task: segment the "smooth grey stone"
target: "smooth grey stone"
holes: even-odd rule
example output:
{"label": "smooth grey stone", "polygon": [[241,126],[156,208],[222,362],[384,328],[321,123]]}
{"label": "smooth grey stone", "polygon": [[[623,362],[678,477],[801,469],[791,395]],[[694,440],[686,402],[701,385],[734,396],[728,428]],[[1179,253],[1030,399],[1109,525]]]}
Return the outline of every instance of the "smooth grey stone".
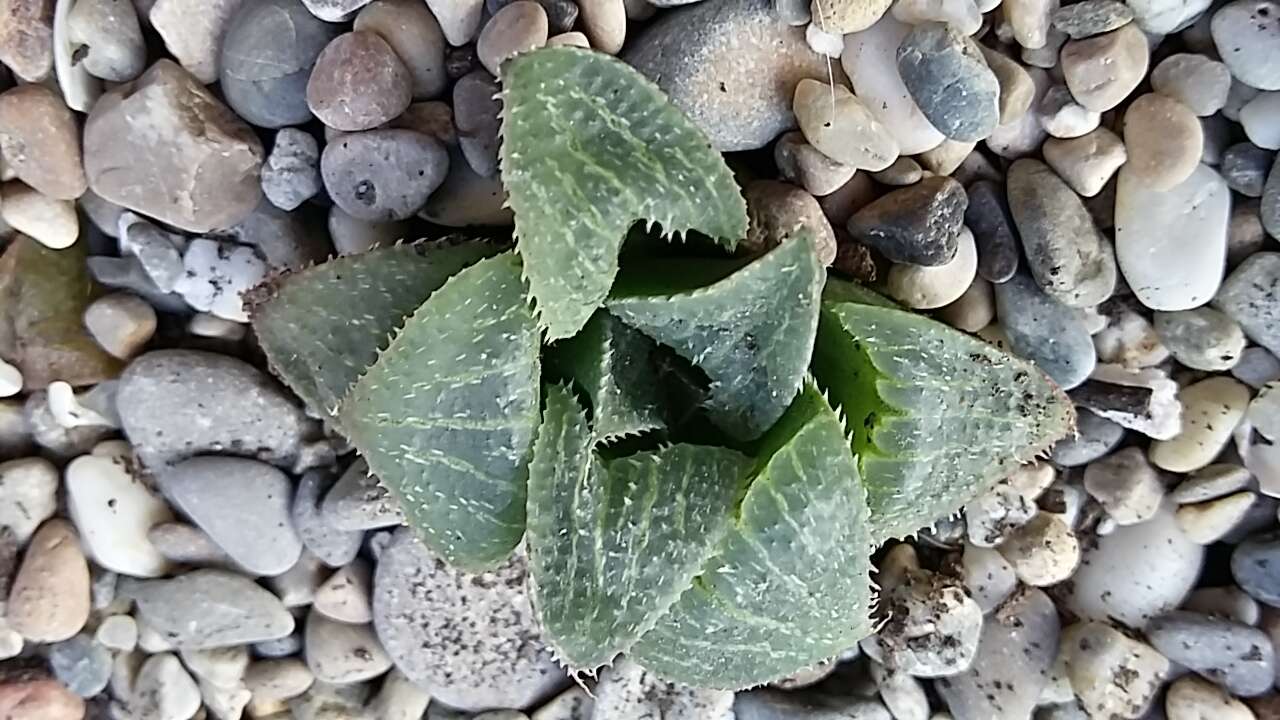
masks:
{"label": "smooth grey stone", "polygon": [[495,78],[483,69],[478,69],[459,79],[452,90],[455,123],[458,135],[458,144],[468,164],[479,176],[494,177],[498,169],[498,159],[501,103],[499,99],[500,88]]}
{"label": "smooth grey stone", "polygon": [[802,78],[827,80],[828,62],[807,45],[804,28],[790,26],[773,12],[773,0],[718,0],[690,5],[661,14],[626,44],[620,58],[656,83],[672,102],[706,133],[713,146],[722,152],[762,148],[783,132],[797,126],[792,107],[794,89]]}
{"label": "smooth grey stone", "polygon": [[304,123],[313,119],[307,102],[306,90],[312,67],[323,48],[342,31],[342,26],[328,23],[317,18],[298,0],[255,0],[242,3],[228,25],[222,43],[219,65],[220,84],[226,103],[248,122],[261,127],[276,128]]}
{"label": "smooth grey stone", "polygon": [[434,223],[448,227],[510,227],[513,223],[513,213],[506,205],[506,191],[499,177],[485,177],[475,173],[458,147],[451,147],[449,172],[441,186],[433,193],[420,213],[420,217]]}
{"label": "smooth grey stone", "polygon": [[261,182],[264,195],[275,206],[286,211],[293,210],[321,192],[323,186],[319,171],[320,150],[316,139],[305,131],[295,128],[283,128],[276,134],[274,144],[261,172]]}
{"label": "smooth grey stone", "polygon": [[1056,444],[1052,450],[1051,458],[1055,463],[1064,467],[1076,467],[1085,465],[1104,456],[1119,445],[1125,433],[1125,428],[1111,421],[1101,417],[1083,408],[1077,408],[1077,427],[1075,436],[1069,436]]}
{"label": "smooth grey stone", "polygon": [[1258,147],[1248,142],[1241,142],[1230,146],[1223,153],[1220,166],[1220,173],[1231,189],[1247,197],[1258,198],[1262,196],[1269,171],[1274,162],[1275,153]]}
{"label": "smooth grey stone", "polygon": [[1231,567],[1232,575],[1238,585],[1253,598],[1272,607],[1280,607],[1280,533],[1272,532],[1247,539],[1236,547],[1231,556]]}
{"label": "smooth grey stone", "polygon": [[1213,305],[1237,322],[1251,340],[1267,349],[1274,355],[1280,355],[1280,252],[1258,252],[1246,259],[1225,280],[1213,301]]}
{"label": "smooth grey stone", "polygon": [[[568,32],[572,30],[579,16],[579,6],[572,0],[535,0],[543,9],[547,15],[549,31],[553,35]],[[486,0],[485,5],[490,17],[516,0]]]}
{"label": "smooth grey stone", "polygon": [[967,186],[968,204],[964,214],[964,223],[973,233],[978,253],[978,275],[992,283],[1004,283],[1017,271],[1020,255],[1019,239],[1007,206],[1003,190],[996,182],[981,180]]}
{"label": "smooth grey stone", "polygon": [[1096,364],[1096,354],[1091,337],[1077,310],[1064,305],[1045,294],[1025,271],[1019,271],[1008,281],[994,286],[999,321],[1008,336],[1014,352],[1034,362],[1064,389],[1070,389],[1084,382],[1092,372]]}
{"label": "smooth grey stone", "polygon": [[964,187],[949,177],[935,175],[913,185],[891,191],[854,213],[847,223],[847,230],[857,240],[876,249],[891,261],[926,266],[939,266],[950,262],[955,256],[968,202]]}
{"label": "smooth grey stone", "polygon": [[1061,628],[1054,604],[1044,592],[1035,588],[1022,588],[986,617],[976,657],[968,670],[957,675],[934,679],[935,687],[955,718],[1021,718],[1030,717],[1056,658]]}
{"label": "smooth grey stone", "polygon": [[91,635],[79,634],[69,639],[49,646],[47,652],[47,658],[49,666],[57,680],[69,690],[79,696],[86,698],[92,697],[102,692],[108,684],[112,673],[112,654],[106,647],[96,643]]}
{"label": "smooth grey stone", "polygon": [[300,626],[293,633],[281,638],[255,643],[251,646],[256,656],[267,658],[282,658],[296,655],[301,652],[304,646],[303,634]]}
{"label": "smooth grey stone", "polygon": [[1280,91],[1280,6],[1273,0],[1234,0],[1214,9],[1211,24],[1211,33],[1215,48],[1235,79],[1254,88],[1265,91]]}
{"label": "smooth grey stone", "polygon": [[182,255],[177,242],[184,242],[183,238],[171,234],[140,218],[136,218],[125,227],[120,242],[122,254],[126,253],[137,259],[156,288],[164,293],[173,292],[175,286],[185,272]]}
{"label": "smooth grey stone", "polygon": [[269,576],[279,575],[292,567],[301,554],[302,544],[291,523],[290,508],[292,484],[287,475],[271,465],[243,458],[203,456],[183,461],[160,474],[160,486],[171,503],[186,515],[238,564],[253,574]]}
{"label": "smooth grey stone", "polygon": [[385,487],[381,485],[377,478],[371,475],[367,463],[359,457],[347,468],[334,486],[327,492],[321,505],[321,518],[333,527],[345,531],[374,529],[404,524],[404,515]]}
{"label": "smooth grey stone", "polygon": [[767,687],[739,693],[734,702],[733,708],[735,720],[893,720],[890,712],[878,700],[853,697],[839,697],[819,692],[789,692]]}
{"label": "smooth grey stone", "polygon": [[1053,27],[1074,39],[1090,37],[1117,29],[1131,22],[1134,16],[1132,10],[1125,4],[1116,0],[1086,0],[1057,8],[1051,14],[1051,22]]}
{"label": "smooth grey stone", "polygon": [[1230,318],[1218,310],[1203,306],[1189,310],[1173,312],[1155,312],[1153,318],[1153,326],[1161,342],[1176,360],[1190,368],[1208,371],[1225,371],[1235,365],[1246,345],[1245,337],[1240,327]]}
{"label": "smooth grey stone", "polygon": [[443,181],[448,171],[449,159],[445,148],[436,140],[424,134],[404,129],[379,129],[364,132],[341,135],[327,145],[321,157],[321,173],[328,193],[338,207],[357,219],[375,222],[390,222],[404,220],[414,216],[425,204],[429,196]]}
{"label": "smooth grey stone", "polygon": [[1230,372],[1234,377],[1256,389],[1260,389],[1267,384],[1280,379],[1280,359],[1264,348],[1254,346],[1246,349],[1241,355],[1240,359]]}
{"label": "smooth grey stone", "polygon": [[363,532],[359,530],[341,530],[330,524],[321,511],[321,500],[337,481],[336,474],[321,470],[311,470],[304,474],[298,483],[291,510],[293,525],[304,546],[328,566],[338,568],[352,561],[358,553],[363,539]]}
{"label": "smooth grey stone", "polygon": [[238,646],[286,637],[295,629],[294,619],[278,598],[246,577],[224,570],[200,569],[170,579],[138,581],[129,579],[122,580],[120,594],[135,600],[139,619],[176,647],[188,650]]}
{"label": "smooth grey stone", "polygon": [[123,427],[143,464],[155,468],[201,453],[220,453],[253,457],[277,465],[292,463],[302,450],[304,439],[314,428],[296,402],[276,383],[259,370],[235,358],[219,354],[193,350],[157,350],[142,355],[135,359],[120,377],[116,400]]}
{"label": "smooth grey stone", "polygon": [[177,314],[191,313],[191,309],[179,294],[164,291],[157,287],[137,257],[117,257],[101,255],[87,257],[86,264],[90,275],[99,283],[109,288],[125,290],[144,298],[159,311]]}
{"label": "smooth grey stone", "polygon": [[595,698],[592,720],[632,720],[638,718],[661,718],[665,720],[724,720],[731,717],[735,694],[730,691],[696,688],[662,680],[625,658],[614,663],[601,677],[594,690]]}
{"label": "smooth grey stone", "polygon": [[1153,619],[1146,629],[1147,638],[1153,647],[1170,660],[1194,671],[1227,689],[1230,693],[1243,697],[1257,696],[1269,691],[1276,680],[1274,650],[1268,634],[1257,628],[1230,620],[1184,611],[1175,611]]}
{"label": "smooth grey stone", "polygon": [[225,233],[237,242],[256,248],[273,271],[297,271],[325,261],[332,253],[330,244],[324,234],[318,231],[302,213],[286,212],[264,200],[249,216]]}
{"label": "smooth grey stone", "polygon": [[947,23],[924,23],[914,27],[902,41],[897,50],[896,61],[901,79],[917,106],[934,127],[949,138],[964,142],[979,141],[989,136],[999,123],[998,103],[1000,88],[995,75],[987,64],[976,43]]}
{"label": "smooth grey stone", "polygon": [[1028,267],[1037,282],[1049,296],[1071,307],[1087,307],[1099,304],[1113,293],[1117,279],[1117,269],[1113,250],[1099,232],[1080,198],[1048,165],[1034,159],[1019,159],[1008,170],[1006,191],[1009,207],[1024,248]]}
{"label": "smooth grey stone", "polygon": [[1264,187],[1259,212],[1264,229],[1273,238],[1280,239],[1280,156],[1278,156],[1271,169]]}
{"label": "smooth grey stone", "polygon": [[527,566],[524,554],[517,552],[495,570],[474,574],[455,569],[428,551],[409,529],[402,527],[382,553],[375,572],[372,609],[378,637],[399,670],[436,701],[466,711],[532,706],[547,698],[566,685],[568,679],[543,642],[526,584]]}

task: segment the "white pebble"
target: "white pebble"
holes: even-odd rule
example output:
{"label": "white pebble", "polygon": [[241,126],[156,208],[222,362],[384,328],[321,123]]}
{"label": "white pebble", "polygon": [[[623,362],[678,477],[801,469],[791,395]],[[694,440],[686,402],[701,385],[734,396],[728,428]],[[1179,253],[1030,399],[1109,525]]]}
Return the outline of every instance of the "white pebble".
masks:
{"label": "white pebble", "polygon": [[19,182],[13,181],[0,186],[0,217],[11,227],[51,249],[58,250],[67,248],[74,244],[79,234],[79,223],[74,201],[52,199]]}
{"label": "white pebble", "polygon": [[1189,674],[1178,679],[1170,686],[1165,699],[1165,710],[1168,720],[1255,720],[1255,715],[1246,704],[1232,696],[1216,685],[1193,674]]}
{"label": "white pebble", "polygon": [[102,444],[90,455],[81,456],[67,465],[65,480],[69,512],[89,555],[100,565],[115,572],[134,577],[159,577],[170,569],[170,562],[148,541],[147,532],[152,526],[174,519],[169,506],[138,477],[133,474],[124,454],[112,453],[118,447]]}
{"label": "white pebble", "polygon": [[1008,478],[1000,482],[965,505],[964,510],[969,541],[979,547],[993,547],[1004,541],[1015,530],[1031,520],[1037,512],[1035,501],[1055,480],[1055,473],[1052,465],[1046,463],[1022,466]]}
{"label": "white pebble", "polygon": [[112,615],[102,620],[95,633],[95,640],[109,649],[126,652],[130,652],[136,647],[138,639],[138,629],[136,621],[130,615]]}
{"label": "white pebble", "polygon": [[841,63],[849,78],[856,94],[897,142],[901,155],[914,155],[932,149],[944,141],[945,137],[929,123],[907,90],[897,70],[896,51],[913,27],[899,21],[887,13],[869,29],[845,35]]}
{"label": "white pebble", "polygon": [[959,236],[957,253],[952,260],[942,265],[930,267],[905,264],[895,264],[890,268],[886,282],[888,294],[912,309],[933,309],[943,307],[958,299],[971,285],[976,275],[977,267],[977,255],[976,246],[972,233],[967,227],[963,227]]}
{"label": "white pebble", "polygon": [[244,324],[224,319],[208,313],[195,313],[188,322],[187,328],[188,332],[199,337],[213,338],[233,342],[237,342],[243,338],[247,332]]}
{"label": "white pebble", "polygon": [[1069,578],[1080,562],[1080,545],[1072,529],[1056,514],[1042,512],[1025,525],[1013,532],[1009,539],[999,546],[998,550],[1010,563],[1021,581],[1031,586],[1044,587],[1055,584]]}
{"label": "white pebble", "polygon": [[21,392],[24,379],[19,369],[13,365],[0,358],[0,397],[11,397]]}
{"label": "white pebble", "polygon": [[1018,579],[1013,567],[998,551],[966,543],[961,558],[961,571],[966,589],[985,613],[995,609],[1017,589]]}
{"label": "white pebble", "polygon": [[1183,430],[1174,438],[1152,443],[1149,456],[1154,465],[1172,472],[1190,472],[1210,464],[1227,444],[1235,427],[1243,417],[1250,399],[1248,387],[1231,378],[1217,375],[1184,388],[1178,395],[1183,409]]}
{"label": "white pebble", "polygon": [[42,522],[55,514],[57,507],[57,494],[59,482],[59,470],[49,461],[40,457],[23,457],[0,463],[0,527],[9,527],[19,547],[25,545]]}
{"label": "white pebble", "polygon": [[78,399],[73,388],[65,381],[55,381],[50,383],[47,389],[47,399],[49,411],[58,425],[67,429],[79,427],[96,427],[119,428],[120,424],[117,418],[107,416],[92,408],[84,406]]}
{"label": "white pebble", "polygon": [[1280,91],[1261,93],[1247,103],[1240,111],[1239,120],[1249,140],[1256,146],[1271,150],[1280,150]]}
{"label": "white pebble", "polygon": [[1072,688],[1091,718],[1136,718],[1141,716],[1160,689],[1169,671],[1169,661],[1149,645],[1130,638],[1110,626],[1095,621],[1073,625],[1064,631],[1061,642],[1066,656],[1066,665]]}
{"label": "white pebble", "polygon": [[1119,525],[1131,525],[1149,520],[1158,510],[1164,494],[1164,486],[1157,472],[1152,468],[1141,450],[1135,447],[1129,447],[1089,464],[1085,469],[1083,482],[1086,489]]}
{"label": "white pebble", "polygon": [[194,308],[234,322],[248,322],[248,316],[243,303],[242,294],[257,285],[267,275],[267,266],[250,247],[200,238],[190,243],[183,259],[186,272],[177,282],[174,289]]}
{"label": "white pebble", "polygon": [[825,32],[815,23],[810,23],[806,29],[806,41],[812,51],[828,58],[838,59],[843,51],[843,35]]}
{"label": "white pebble", "polygon": [[1178,524],[1189,539],[1203,545],[1208,545],[1220,539],[1234,528],[1246,515],[1257,499],[1256,493],[1245,491],[1202,503],[1183,505],[1179,507],[1176,514]]}
{"label": "white pebble", "polygon": [[157,317],[154,308],[142,298],[126,293],[113,293],[97,299],[86,308],[83,319],[86,328],[99,346],[115,357],[128,359],[139,353],[156,331]]}

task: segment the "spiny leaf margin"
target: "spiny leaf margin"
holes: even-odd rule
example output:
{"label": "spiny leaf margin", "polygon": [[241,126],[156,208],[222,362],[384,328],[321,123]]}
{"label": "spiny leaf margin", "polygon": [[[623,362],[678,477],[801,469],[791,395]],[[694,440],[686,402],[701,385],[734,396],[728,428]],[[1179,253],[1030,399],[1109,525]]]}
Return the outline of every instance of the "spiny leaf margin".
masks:
{"label": "spiny leaf margin", "polygon": [[732,249],[747,230],[747,209],[730,170],[699,128],[673,105],[653,83],[625,63],[602,53],[574,47],[553,47],[523,53],[503,65],[500,168],[515,218],[515,234],[539,321],[551,340],[570,337],[580,330],[607,295],[618,268],[618,256],[626,231],[637,221],[656,223],[669,235],[697,231],[717,239]]}

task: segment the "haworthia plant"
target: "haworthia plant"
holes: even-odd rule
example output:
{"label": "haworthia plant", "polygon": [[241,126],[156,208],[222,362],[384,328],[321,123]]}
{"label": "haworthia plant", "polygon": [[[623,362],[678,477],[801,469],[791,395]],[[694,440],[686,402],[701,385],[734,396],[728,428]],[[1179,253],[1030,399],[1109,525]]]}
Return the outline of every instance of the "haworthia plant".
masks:
{"label": "haworthia plant", "polygon": [[1046,375],[1033,365],[935,321],[899,309],[855,302],[827,301],[823,307],[813,363],[814,372],[844,414],[867,490],[877,541],[908,535],[960,509],[972,497],[1044,451],[1075,427],[1072,406]]}
{"label": "haworthia plant", "polygon": [[781,416],[801,385],[813,347],[823,280],[823,270],[806,237],[792,238],[729,276],[704,287],[669,289],[649,281],[617,293],[606,303],[610,313],[672,349],[705,371],[711,381],[709,403],[712,419],[729,435],[745,441],[759,437]]}
{"label": "haworthia plant", "polygon": [[663,96],[658,88],[631,67],[608,55],[571,47],[556,47],[520,55],[503,65],[501,172],[515,216],[515,235],[540,323],[552,340],[574,335],[606,298],[618,268],[618,256],[627,229],[638,220],[657,223],[666,234],[697,231],[720,240],[731,249],[747,230],[746,205],[721,155],[714,151],[701,131]]}
{"label": "haworthia plant", "polygon": [[435,242],[379,248],[356,256],[342,257],[277,279],[258,291],[252,321],[270,366],[309,406],[331,420],[336,419],[338,405],[356,379],[374,362],[407,317],[459,270],[497,252],[496,246],[474,242]]}
{"label": "haworthia plant", "polygon": [[[253,324],[275,371],[359,450],[424,541],[445,560],[470,571],[496,567],[524,538],[529,555],[533,598],[548,642],[572,669],[591,671],[622,653],[660,677],[703,687],[734,689],[772,681],[842,652],[870,631],[869,553],[877,542],[928,527],[1070,431],[1074,419],[1068,400],[1033,366],[851,283],[827,280],[802,232],[755,260],[667,258],[647,247],[643,264],[630,252],[619,274],[619,247],[633,220],[658,221],[667,232],[695,229],[732,243],[745,233],[745,211],[727,171],[704,137],[648,83],[614,59],[581,49],[531,51],[504,64],[503,176],[516,214],[517,254],[482,245],[419,245],[375,251],[276,279],[259,291]],[[695,385],[707,411],[686,412],[674,384]],[[544,349],[551,378],[566,381],[542,394]]]}
{"label": "haworthia plant", "polygon": [[538,419],[540,369],[538,331],[523,294],[518,259],[510,252],[480,261],[456,274],[419,307],[371,368],[356,383],[340,408],[339,424],[367,460],[372,471],[400,502],[407,521],[419,530],[425,542],[448,561],[465,568],[484,568],[504,560],[524,533],[527,464]]}
{"label": "haworthia plant", "polygon": [[595,436],[604,442],[661,428],[664,424],[657,390],[659,382],[653,356],[657,348],[652,340],[622,323],[605,311],[598,311],[577,336],[554,345],[550,353],[552,359],[590,398],[593,413],[592,420]]}
{"label": "haworthia plant", "polygon": [[594,453],[594,434],[583,411],[568,390],[554,386],[548,391],[543,423],[539,431],[530,470],[528,521],[528,538],[532,584],[542,624],[559,658],[571,667],[593,669],[608,662],[652,628],[689,585],[729,527],[734,509],[743,491],[750,460],[730,449],[679,444],[608,461]]}
{"label": "haworthia plant", "polygon": [[763,442],[761,465],[716,553],[674,607],[632,648],[628,656],[658,675],[701,687],[735,689],[776,680],[844,651],[871,632],[872,591],[869,579],[871,540],[865,496],[855,462],[837,416],[817,390],[808,385]]}

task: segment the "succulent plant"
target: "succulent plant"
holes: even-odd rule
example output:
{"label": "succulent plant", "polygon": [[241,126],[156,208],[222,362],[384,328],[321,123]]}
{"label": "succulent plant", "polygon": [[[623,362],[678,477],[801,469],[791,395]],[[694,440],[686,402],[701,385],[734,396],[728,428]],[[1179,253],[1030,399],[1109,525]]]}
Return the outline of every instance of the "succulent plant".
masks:
{"label": "succulent plant", "polygon": [[[256,294],[254,325],[270,364],[286,383],[359,450],[427,546],[449,563],[474,571],[499,565],[523,540],[529,557],[531,589],[547,643],[571,670],[590,672],[623,654],[663,678],[703,687],[740,688],[774,680],[842,652],[872,630],[871,552],[884,539],[908,535],[944,517],[1069,432],[1075,419],[1063,394],[1034,366],[933,320],[905,311],[868,288],[826,277],[803,230],[757,258],[734,258],[686,245],[679,256],[636,259],[620,251],[633,223],[657,224],[663,233],[699,231],[729,249],[746,231],[746,209],[723,159],[654,86],[620,61],[585,50],[552,47],[522,55],[504,64],[503,177],[516,218],[514,251],[480,241],[434,240],[368,251],[274,279]],[[668,385],[699,385],[703,402],[692,416],[676,413]]]}

